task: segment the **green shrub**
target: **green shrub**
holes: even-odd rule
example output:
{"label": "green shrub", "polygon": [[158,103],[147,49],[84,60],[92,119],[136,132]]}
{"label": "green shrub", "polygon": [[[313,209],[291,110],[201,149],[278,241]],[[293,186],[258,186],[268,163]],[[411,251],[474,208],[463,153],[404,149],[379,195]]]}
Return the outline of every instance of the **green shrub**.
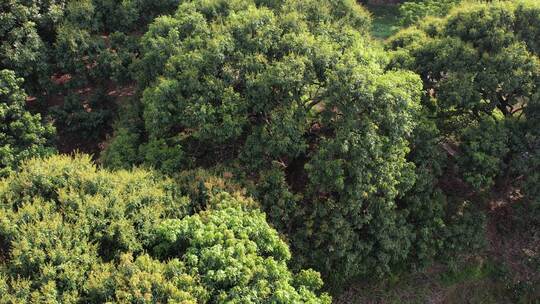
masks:
{"label": "green shrub", "polygon": [[464,130],[461,136],[462,143],[461,148],[461,152],[458,156],[458,163],[460,167],[465,168],[464,179],[476,189],[489,189],[494,185],[496,177],[502,172],[506,171],[504,162],[504,158],[509,152],[509,137],[507,128],[504,124],[504,120],[497,120],[490,117],[485,117],[479,120],[478,125],[471,126]]}
{"label": "green shrub", "polygon": [[[228,303],[240,299],[251,302],[265,301],[271,303],[303,303],[320,302],[312,292],[322,287],[322,281],[319,274],[312,271],[303,271],[297,279],[287,270],[287,262],[291,256],[289,251],[276,232],[269,227],[263,214],[258,211],[246,211],[238,208],[238,201],[226,193],[215,197],[208,202],[207,210],[197,215],[179,220],[166,220],[157,229],[158,244],[154,247],[159,257],[182,257],[189,272],[200,279],[208,292],[210,303]],[[325,296],[321,300],[330,304],[330,298]]]}
{"label": "green shrub", "polygon": [[90,141],[98,141],[103,137],[104,133],[108,131],[112,128],[111,124],[114,117],[115,105],[111,97],[101,91],[88,96],[86,101],[84,95],[72,94],[66,97],[63,104],[55,107],[51,109],[51,113],[55,120],[56,127],[62,135],[72,137],[80,137]]}
{"label": "green shrub", "polygon": [[0,4],[0,54],[0,68],[13,70],[18,77],[23,77],[26,79],[25,88],[31,95],[48,88],[49,82],[48,78],[50,71],[49,61],[46,45],[46,40],[44,42],[40,29],[49,29],[56,21],[64,1],[31,1],[10,0],[4,1]]}
{"label": "green shrub", "polygon": [[[127,84],[134,88],[134,82],[130,67],[139,54],[138,43],[140,36],[136,32],[143,32],[154,17],[161,14],[174,11],[180,0],[151,1],[145,0],[126,0],[122,1],[100,0],[53,0],[43,1],[7,0],[0,3],[0,69],[6,68],[14,71],[17,76],[25,79],[24,88],[35,100],[35,109],[45,114],[51,105],[62,105],[64,97],[68,96],[62,110],[68,116],[82,118],[79,108],[88,103],[88,99],[103,98],[98,95],[91,97],[94,90],[112,92]],[[62,143],[58,146],[59,150],[81,149],[87,152],[96,152],[99,142],[104,141],[112,122],[96,125],[96,117],[86,117],[82,124],[91,125],[96,129],[83,131],[94,132],[89,139],[97,143],[91,144],[80,137],[62,138]],[[57,124],[60,136],[73,132],[73,126],[68,126],[65,131],[62,126],[70,124],[61,122]],[[94,134],[100,134],[99,138],[95,138]],[[81,92],[85,95],[76,98]]]}
{"label": "green shrub", "polygon": [[[538,184],[537,173],[538,137],[534,126],[539,117],[535,114],[540,82],[540,60],[536,42],[539,34],[529,22],[535,24],[540,7],[537,1],[499,1],[491,3],[466,3],[455,8],[445,18],[428,18],[390,38],[386,47],[392,52],[390,69],[407,68],[416,71],[422,78],[424,86],[423,115],[433,130],[431,136],[420,133],[421,145],[414,145],[410,157],[417,167],[416,184],[404,196],[401,205],[407,208],[408,222],[423,223],[412,230],[416,236],[413,245],[422,256],[433,256],[446,259],[464,251],[475,250],[484,243],[481,231],[486,219],[480,213],[482,196],[493,191],[501,192],[505,189],[519,188],[524,197],[510,208],[514,209],[520,222],[530,230],[538,230],[535,218],[538,193],[534,190]],[[428,165],[435,154],[422,152],[428,150],[425,145],[444,149],[449,158],[439,161],[435,160],[436,167]],[[479,193],[474,202],[464,201],[465,193]],[[430,205],[415,211],[422,201],[428,201]],[[513,220],[511,214],[507,221]]]}
{"label": "green shrub", "polygon": [[141,163],[141,157],[139,150],[144,134],[144,125],[142,121],[140,105],[135,98],[126,100],[127,101],[119,106],[119,114],[114,122],[114,136],[106,142],[106,146],[102,151],[100,157],[100,162],[106,164],[109,168],[116,169],[129,169],[136,165]]}
{"label": "green shrub", "polygon": [[537,1],[504,1],[487,4],[465,4],[454,10],[444,19],[429,19],[413,28],[399,33],[389,41],[388,48],[394,51],[393,62],[394,67],[409,68],[421,75],[424,83],[425,97],[422,104],[431,112],[443,139],[459,145],[457,160],[464,179],[476,189],[489,190],[498,177],[510,178],[511,161],[525,152],[527,127],[521,122],[529,119],[526,109],[537,97],[540,81],[540,61],[536,44],[537,32],[524,25],[525,19],[534,22],[540,7]]}
{"label": "green shrub", "polygon": [[427,16],[436,16],[440,17],[444,16],[455,6],[459,4],[463,0],[413,0],[411,1],[407,1],[401,4],[399,8],[401,17],[401,23],[404,25],[410,25],[416,23],[420,21]]}
{"label": "green shrub", "polygon": [[146,254],[141,255],[135,258],[129,253],[121,256],[117,265],[110,263],[96,265],[89,277],[85,287],[89,291],[85,300],[89,303],[103,303],[112,301],[120,303],[179,303],[192,304],[204,302],[208,299],[207,292],[196,277],[189,275],[185,266],[180,260],[174,259],[167,262],[161,262]]}
{"label": "green shrub", "polygon": [[108,168],[115,169],[130,169],[134,164],[139,163],[138,159],[139,155],[138,148],[139,137],[137,133],[133,133],[128,129],[124,128],[120,128],[115,131],[114,138],[112,141],[108,143],[107,147],[102,154],[100,160],[106,163]]}
{"label": "green shrub", "polygon": [[398,193],[399,179],[413,170],[405,158],[408,151],[406,138],[414,128],[415,111],[418,106],[420,84],[417,76],[403,71],[384,72],[385,54],[363,36],[369,32],[369,14],[353,1],[221,1],[189,1],[181,3],[175,15],[157,18],[142,39],[142,55],[138,67],[139,82],[144,88],[142,108],[145,138],[139,149],[140,161],[170,174],[192,167],[231,166],[247,178],[240,183],[249,185],[274,226],[287,236],[296,255],[296,264],[315,268],[337,283],[359,275],[384,274],[407,256],[409,241],[394,201]]}
{"label": "green shrub", "polygon": [[511,172],[518,177],[518,182],[516,185],[524,196],[525,200],[524,204],[514,206],[515,212],[514,220],[518,223],[518,227],[524,231],[535,233],[540,236],[540,134],[539,130],[540,122],[540,94],[537,93],[525,110],[526,121],[522,121],[516,128],[521,132],[516,132],[518,137],[516,140],[522,145],[513,152],[516,156],[513,158]]}
{"label": "green shrub", "polygon": [[16,169],[21,161],[27,158],[46,155],[51,153],[55,150],[49,146],[50,142],[55,131],[53,126],[49,123],[43,122],[39,114],[34,115],[25,109],[26,95],[24,91],[21,87],[23,80],[16,77],[14,72],[9,70],[0,70],[0,177],[3,177],[13,170]]}
{"label": "green shrub", "polygon": [[257,204],[237,193],[233,195],[216,191],[209,191],[208,202],[203,209],[193,207],[199,203],[183,195],[190,186],[178,185],[170,179],[164,179],[149,171],[139,170],[110,172],[96,169],[87,156],[55,156],[47,159],[33,159],[25,162],[18,173],[0,181],[0,283],[1,303],[49,302],[58,303],[99,303],[110,302],[133,303],[227,303],[231,302],[284,303],[330,303],[330,298],[324,294],[318,296],[316,292],[322,285],[320,275],[312,271],[304,271],[294,274],[286,267],[291,256],[287,246],[267,223],[263,214],[255,208]]}

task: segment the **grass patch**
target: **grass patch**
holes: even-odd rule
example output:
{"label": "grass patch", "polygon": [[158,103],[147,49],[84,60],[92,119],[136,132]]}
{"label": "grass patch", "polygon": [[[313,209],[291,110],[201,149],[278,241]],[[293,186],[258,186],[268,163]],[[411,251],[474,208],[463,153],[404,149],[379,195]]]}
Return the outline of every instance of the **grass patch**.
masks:
{"label": "grass patch", "polygon": [[453,285],[465,283],[471,281],[477,281],[485,279],[489,277],[494,271],[495,265],[481,261],[476,261],[474,262],[470,262],[457,266],[457,269],[451,270],[445,272],[440,275],[440,281],[444,287],[448,287]]}
{"label": "grass patch", "polygon": [[434,303],[457,304],[467,303],[474,304],[536,303],[522,296],[523,292],[519,290],[519,295],[511,298],[504,276],[504,269],[495,262],[487,259],[474,259],[468,261],[464,261],[451,267],[445,266],[439,266],[429,270],[409,274],[405,272],[397,277],[389,277],[385,279],[360,283],[345,293],[335,298],[335,304],[356,304],[373,303],[396,304],[413,304]]}
{"label": "grass patch", "polygon": [[369,5],[365,7],[371,12],[373,19],[372,31],[372,35],[376,38],[381,39],[385,39],[389,37],[395,33],[400,29],[399,18],[399,5]]}

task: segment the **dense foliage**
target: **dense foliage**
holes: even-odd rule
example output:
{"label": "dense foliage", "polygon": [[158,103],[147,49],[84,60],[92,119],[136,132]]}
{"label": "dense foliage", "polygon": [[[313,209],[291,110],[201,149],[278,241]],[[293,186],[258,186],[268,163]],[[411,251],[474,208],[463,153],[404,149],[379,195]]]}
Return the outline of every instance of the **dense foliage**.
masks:
{"label": "dense foliage", "polygon": [[[89,0],[70,1],[64,0],[41,1],[9,0],[1,2],[0,19],[0,39],[1,43],[0,56],[1,67],[14,70],[18,76],[26,79],[26,86],[31,94],[49,92],[51,75],[68,73],[77,80],[75,85],[80,85],[80,82],[88,81],[93,85],[110,78],[127,77],[114,72],[126,72],[126,61],[132,51],[122,35],[136,30],[150,21],[157,15],[174,10],[178,4],[177,0],[150,1],[146,0],[129,1]],[[94,65],[93,69],[88,65]]]}
{"label": "dense foliage", "polygon": [[[67,303],[329,303],[329,296],[319,293],[323,277],[327,291],[337,292],[351,280],[385,279],[438,262],[450,264],[467,256],[481,256],[486,237],[492,241],[499,217],[536,241],[540,232],[540,1],[424,0],[397,1],[400,7],[381,7],[394,18],[375,16],[374,23],[392,21],[409,26],[383,42],[372,37],[372,15],[355,0],[7,0],[0,2],[0,303],[52,302]],[[528,265],[540,262],[537,246],[527,247]],[[87,152],[92,156],[51,156],[57,153]],[[518,284],[535,286],[531,275]],[[388,1],[362,1],[371,7]]]}
{"label": "dense foliage", "polygon": [[537,118],[526,114],[529,103],[535,103],[538,96],[540,81],[540,62],[536,45],[540,37],[529,29],[529,24],[536,24],[540,21],[538,13],[540,6],[536,1],[519,1],[515,3],[502,2],[494,4],[465,5],[443,20],[426,21],[416,28],[407,29],[393,37],[389,43],[390,48],[396,50],[394,60],[397,66],[413,69],[423,77],[425,93],[424,104],[429,110],[442,136],[459,144],[461,150],[457,157],[464,179],[477,190],[492,187],[498,177],[505,177],[513,167],[512,160],[524,153],[531,153],[525,146],[534,149],[529,141],[530,125]]}
{"label": "dense foliage", "polygon": [[[134,81],[130,67],[136,59],[138,52],[138,31],[143,32],[147,24],[160,14],[174,11],[178,4],[178,0],[151,1],[147,0],[125,1],[99,0],[64,0],[42,1],[8,0],[0,3],[0,69],[12,69],[18,77],[25,77],[24,88],[31,97],[36,99],[35,106],[41,113],[53,115],[59,138],[58,148],[62,153],[77,149],[98,154],[100,144],[111,130],[115,112],[115,108],[111,96],[123,95],[119,92]],[[49,113],[52,105],[54,110]],[[134,94],[130,91],[128,97]]]}
{"label": "dense foliage", "polygon": [[45,41],[40,35],[40,33],[47,33],[47,38],[52,39],[51,31],[57,23],[63,14],[63,7],[66,1],[31,1],[7,0],[0,3],[0,69],[10,69],[14,71],[18,77],[24,77],[26,81],[26,88],[30,89],[30,93],[43,90],[48,88],[48,79],[50,71],[47,61],[48,52],[46,50],[46,42],[50,42],[50,40]]}
{"label": "dense foliage", "polygon": [[54,134],[54,129],[51,124],[42,121],[40,114],[33,115],[26,109],[25,105],[27,96],[21,87],[23,79],[16,77],[14,72],[9,70],[0,70],[0,177],[4,177],[14,169],[16,169],[21,161],[27,158],[46,155],[51,153],[55,150],[48,145]]}
{"label": "dense foliage", "polygon": [[[314,1],[286,1],[280,4],[252,1],[194,1],[181,4],[175,15],[158,18],[143,38],[140,80],[146,87],[142,98],[144,127],[149,140],[138,148],[145,162],[169,173],[191,166],[227,163],[241,171],[250,172],[247,180],[256,182],[255,191],[274,225],[288,236],[301,264],[316,267],[340,280],[375,271],[380,274],[388,271],[391,264],[401,260],[407,253],[408,241],[393,201],[398,193],[399,179],[412,169],[405,159],[407,151],[406,137],[412,131],[420,83],[413,74],[402,72],[384,73],[384,54],[361,35],[368,28],[369,20],[365,11],[351,1],[321,3]],[[124,142],[136,132],[125,132],[115,140]],[[122,153],[108,150],[109,155]]]}
{"label": "dense foliage", "polygon": [[444,16],[454,7],[458,4],[462,2],[462,0],[409,0],[400,5],[399,9],[401,16],[401,23],[405,25],[411,25],[421,21],[421,20],[427,16],[436,16],[440,17]]}
{"label": "dense foliage", "polygon": [[[423,141],[420,150],[443,146],[450,158],[431,162],[430,166],[446,166],[454,185],[459,185],[461,180],[467,184],[460,186],[462,192],[486,196],[496,193],[517,193],[501,199],[507,201],[500,208],[509,214],[499,221],[505,222],[507,232],[510,226],[517,227],[519,234],[534,240],[540,235],[538,161],[540,153],[538,126],[539,121],[540,65],[538,42],[540,38],[537,26],[540,22],[540,2],[524,0],[468,4],[458,7],[443,19],[426,19],[415,26],[402,31],[388,40],[388,49],[393,52],[391,67],[400,69],[404,68],[414,70],[422,77],[424,90],[422,103],[431,133],[417,133]],[[527,293],[516,289],[537,289],[538,277],[533,275],[520,279],[512,289],[518,297],[532,298]],[[479,232],[473,232],[474,225],[458,224],[459,241],[470,239]],[[413,217],[422,216],[421,212],[412,212]],[[435,217],[431,213],[425,219],[432,221]],[[432,249],[437,247],[428,242],[426,248]],[[437,171],[430,170],[430,181]],[[530,260],[537,256],[533,248]],[[477,223],[479,217],[475,215],[471,220]],[[483,205],[477,204],[473,209],[480,209]],[[423,155],[423,159],[430,159],[429,155]],[[441,246],[447,246],[447,242],[443,241]],[[430,185],[427,190],[437,188]],[[538,268],[538,264],[533,264],[532,268]]]}
{"label": "dense foliage", "polygon": [[204,210],[194,212],[194,203],[180,191],[185,185],[176,186],[172,181],[142,170],[111,172],[97,170],[87,157],[77,156],[73,159],[65,156],[57,156],[43,160],[34,159],[25,163],[19,172],[0,182],[0,294],[2,303],[50,302],[57,303],[103,303],[108,302],[133,303],[149,302],[170,303],[331,303],[327,295],[318,296],[313,292],[323,285],[318,273],[308,270],[293,274],[286,267],[291,256],[287,246],[267,223],[264,216],[252,201],[235,194],[221,192],[209,193]]}

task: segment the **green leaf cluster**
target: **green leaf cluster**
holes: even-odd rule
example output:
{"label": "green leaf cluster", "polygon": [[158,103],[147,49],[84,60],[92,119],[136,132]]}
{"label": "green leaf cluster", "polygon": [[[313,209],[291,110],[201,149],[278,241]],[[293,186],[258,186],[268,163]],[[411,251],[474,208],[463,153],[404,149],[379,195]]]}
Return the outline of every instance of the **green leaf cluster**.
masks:
{"label": "green leaf cluster", "polygon": [[55,156],[45,159],[33,159],[25,162],[18,173],[0,181],[0,303],[206,303],[330,303],[330,298],[324,294],[319,296],[316,292],[323,284],[318,273],[308,270],[293,274],[286,265],[291,257],[288,248],[252,201],[239,195],[222,192],[210,192],[203,210],[192,208],[198,204],[183,194],[189,185],[178,185],[171,180],[141,169],[113,172],[97,169],[87,156]]}
{"label": "green leaf cluster", "polygon": [[[142,39],[142,56],[138,68],[139,81],[144,89],[140,111],[142,127],[123,126],[103,158],[113,160],[113,165],[134,160],[173,174],[189,167],[224,165],[234,168],[258,199],[273,225],[288,237],[296,256],[297,265],[315,267],[337,282],[361,275],[386,273],[408,255],[409,241],[407,229],[402,225],[402,216],[394,204],[399,192],[401,178],[412,173],[413,167],[406,159],[408,148],[407,137],[412,133],[419,104],[421,84],[417,76],[410,72],[396,71],[385,72],[385,53],[366,37],[370,23],[369,14],[353,1],[321,1],[299,0],[273,1],[214,1],[183,1],[174,15],[157,18]],[[138,157],[121,151],[123,144],[134,140]]]}
{"label": "green leaf cluster", "polygon": [[[424,91],[422,102],[424,126],[415,130],[411,159],[415,164],[418,172],[415,184],[402,198],[408,209],[413,208],[408,214],[412,221],[419,221],[433,233],[419,243],[422,253],[436,248],[477,248],[481,243],[479,225],[482,217],[466,211],[483,208],[462,200],[466,195],[477,194],[475,198],[512,189],[520,189],[515,204],[506,207],[516,212],[506,220],[515,220],[527,227],[527,231],[538,231],[538,157],[539,153],[538,136],[538,103],[540,84],[540,63],[538,45],[538,30],[540,6],[537,1],[518,0],[487,3],[463,3],[443,18],[427,18],[391,37],[387,43],[387,48],[392,54],[390,69],[411,69],[422,77]],[[415,210],[420,197],[431,197],[440,192],[444,194],[438,204],[439,208],[425,208],[435,213],[427,214]],[[442,222],[434,220],[441,207],[450,218]],[[438,159],[434,150],[442,148],[448,157]],[[436,232],[445,225],[448,229],[444,233]],[[456,223],[451,228],[448,223]]]}
{"label": "green leaf cluster", "polygon": [[55,150],[50,147],[50,143],[55,132],[54,127],[49,123],[43,122],[40,114],[33,114],[28,111],[25,106],[27,97],[24,91],[21,87],[23,80],[17,77],[13,71],[7,70],[0,70],[0,177],[4,177],[19,166],[19,164],[23,159],[51,154]]}
{"label": "green leaf cluster", "polygon": [[400,4],[399,9],[401,21],[402,25],[411,25],[420,22],[424,18],[428,16],[433,16],[442,17],[446,15],[451,9],[463,1],[461,0],[411,0]]}
{"label": "green leaf cluster", "polygon": [[522,153],[531,153],[533,149],[528,141],[529,126],[536,118],[527,114],[529,105],[536,102],[540,86],[540,62],[537,46],[538,32],[531,29],[528,24],[538,24],[540,7],[537,1],[505,1],[488,4],[465,4],[454,10],[445,19],[429,19],[412,28],[406,29],[389,40],[388,48],[393,51],[393,66],[414,70],[422,77],[425,91],[423,105],[429,112],[441,133],[442,138],[459,146],[456,157],[463,177],[476,190],[490,189],[498,179],[511,178],[512,159],[521,158]]}

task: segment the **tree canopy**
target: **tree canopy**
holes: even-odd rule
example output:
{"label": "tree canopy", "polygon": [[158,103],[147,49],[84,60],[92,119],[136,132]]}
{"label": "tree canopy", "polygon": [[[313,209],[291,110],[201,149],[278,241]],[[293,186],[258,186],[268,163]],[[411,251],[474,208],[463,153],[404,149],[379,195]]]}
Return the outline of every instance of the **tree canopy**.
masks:
{"label": "tree canopy", "polygon": [[[437,261],[455,271],[455,261],[481,263],[481,272],[495,273],[501,278],[514,271],[490,266],[504,257],[492,254],[503,242],[502,232],[518,226],[532,242],[521,254],[524,269],[537,262],[540,219],[540,1],[421,0],[389,1],[399,6],[376,6],[387,1],[335,0],[5,0],[0,3],[0,303],[74,303],[328,303],[332,300],[321,289],[337,294],[351,282],[367,279],[385,284],[413,270],[423,270]],[[507,289],[540,281],[540,274],[514,276],[518,283],[505,285]],[[389,34],[400,25],[409,27],[382,41],[377,33]]]}
{"label": "tree canopy", "polygon": [[428,108],[443,136],[456,138],[463,150],[458,160],[461,165],[465,179],[473,186],[480,189],[492,186],[497,176],[504,175],[510,167],[510,159],[526,151],[520,151],[529,131],[525,121],[536,118],[524,114],[529,104],[537,102],[540,81],[540,61],[538,55],[537,42],[540,36],[527,25],[539,22],[539,5],[534,0],[488,4],[473,4],[461,6],[444,19],[430,19],[417,26],[403,31],[389,40],[389,48],[395,51],[394,61],[396,66],[408,68],[416,71],[423,79],[425,94],[423,105]]}
{"label": "tree canopy", "polygon": [[[142,100],[143,131],[129,132],[148,135],[138,149],[142,161],[171,174],[189,166],[214,166],[216,161],[236,167],[258,185],[272,184],[271,192],[263,194],[262,204],[274,225],[289,236],[291,244],[306,265],[317,265],[327,273],[340,273],[336,277],[345,278],[378,269],[380,273],[387,271],[390,264],[406,255],[407,239],[399,225],[393,200],[398,194],[399,178],[411,169],[405,158],[407,151],[407,137],[412,131],[419,98],[420,82],[416,76],[407,72],[384,72],[384,53],[363,36],[369,29],[369,15],[353,1],[320,2],[316,1],[217,1],[189,1],[181,4],[175,15],[157,18],[142,39],[142,57],[140,65],[140,81],[145,87]],[[115,140],[127,142],[121,135]],[[283,205],[275,206],[276,199]]]}
{"label": "tree canopy", "polygon": [[54,133],[54,129],[50,123],[44,122],[39,114],[32,114],[25,108],[26,98],[27,97],[24,91],[21,87],[23,79],[16,77],[14,72],[9,70],[0,70],[0,177],[4,177],[14,169],[16,169],[21,161],[27,158],[42,156],[52,153],[55,150],[49,145]]}
{"label": "tree canopy", "polygon": [[322,285],[320,275],[312,270],[304,270],[293,274],[286,265],[291,256],[288,247],[268,224],[254,202],[239,195],[222,192],[209,193],[204,210],[196,211],[192,208],[195,204],[180,191],[187,185],[176,185],[172,180],[160,178],[152,172],[142,170],[110,172],[97,169],[87,156],[55,156],[47,159],[33,159],[24,163],[19,172],[0,182],[0,254],[2,261],[0,268],[0,303],[54,302],[59,303],[103,303],[108,302],[131,303],[151,302],[170,303],[220,303],[241,302],[274,303],[330,303],[330,298],[324,294],[319,296],[315,293]]}

